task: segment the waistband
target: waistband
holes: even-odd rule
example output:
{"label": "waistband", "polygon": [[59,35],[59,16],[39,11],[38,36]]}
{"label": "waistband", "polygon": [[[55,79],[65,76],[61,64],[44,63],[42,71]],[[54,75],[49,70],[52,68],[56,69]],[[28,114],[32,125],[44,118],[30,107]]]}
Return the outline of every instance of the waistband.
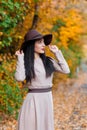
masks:
{"label": "waistband", "polygon": [[52,87],[48,88],[40,88],[28,89],[28,92],[31,93],[40,93],[52,91]]}

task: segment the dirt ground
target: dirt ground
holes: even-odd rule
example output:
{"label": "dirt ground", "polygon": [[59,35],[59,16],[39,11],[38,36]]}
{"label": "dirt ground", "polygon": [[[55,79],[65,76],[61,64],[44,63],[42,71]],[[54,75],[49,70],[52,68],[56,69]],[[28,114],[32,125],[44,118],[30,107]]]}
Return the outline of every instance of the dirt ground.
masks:
{"label": "dirt ground", "polygon": [[[74,79],[68,80],[67,81],[63,83],[64,82],[59,83],[58,87],[57,88],[53,90],[53,94],[54,110],[54,116],[55,130],[87,130],[87,73],[80,73],[78,77]],[[1,122],[0,125],[0,130],[16,130],[17,121],[12,119],[13,120],[9,119],[10,120],[4,120],[4,122]]]}
{"label": "dirt ground", "polygon": [[53,91],[54,103],[54,112],[55,126],[55,130],[87,130],[87,73],[82,73],[84,74],[80,74],[80,75],[77,79],[73,79],[70,81],[65,82],[67,83],[60,83],[59,87],[58,87],[57,91],[55,90]]}

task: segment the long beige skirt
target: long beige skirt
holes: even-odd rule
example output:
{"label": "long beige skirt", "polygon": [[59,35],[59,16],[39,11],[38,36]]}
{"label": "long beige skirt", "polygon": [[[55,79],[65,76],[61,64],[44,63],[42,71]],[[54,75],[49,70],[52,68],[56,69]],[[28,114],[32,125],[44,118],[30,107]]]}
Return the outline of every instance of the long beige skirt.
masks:
{"label": "long beige skirt", "polygon": [[19,113],[18,122],[18,126],[17,130],[54,130],[54,126],[53,111],[53,105],[52,92],[45,92],[43,93],[28,93],[24,101],[20,111]]}

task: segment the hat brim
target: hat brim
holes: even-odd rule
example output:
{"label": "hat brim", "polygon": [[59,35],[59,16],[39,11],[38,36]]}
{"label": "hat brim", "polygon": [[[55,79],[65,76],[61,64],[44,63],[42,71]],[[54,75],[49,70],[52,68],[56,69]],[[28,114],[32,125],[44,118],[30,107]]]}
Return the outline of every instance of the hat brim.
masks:
{"label": "hat brim", "polygon": [[52,40],[52,34],[49,34],[45,35],[38,35],[27,41],[24,42],[28,42],[34,40],[42,39],[43,37],[44,41],[44,42],[46,46],[50,44]]}
{"label": "hat brim", "polygon": [[43,36],[45,45],[49,45],[51,43],[52,39],[52,34],[48,34]]}
{"label": "hat brim", "polygon": [[46,35],[42,36],[44,35],[39,35],[33,38],[33,40],[35,40],[42,39],[43,37],[45,45],[49,45],[51,43],[52,39],[52,34],[48,34]]}

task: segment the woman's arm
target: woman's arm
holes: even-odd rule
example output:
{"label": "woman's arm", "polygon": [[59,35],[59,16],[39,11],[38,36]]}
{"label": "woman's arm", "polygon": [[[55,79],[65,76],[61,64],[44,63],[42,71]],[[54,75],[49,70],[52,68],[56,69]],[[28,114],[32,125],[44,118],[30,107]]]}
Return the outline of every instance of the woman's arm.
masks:
{"label": "woman's arm", "polygon": [[70,70],[68,65],[61,51],[62,50],[60,50],[54,45],[52,46],[49,47],[49,48],[54,54],[58,61],[58,63],[56,60],[52,59],[52,61],[56,71],[67,74],[70,73]]}
{"label": "woman's arm", "polygon": [[26,76],[25,77],[25,73],[24,60],[24,53],[23,52],[21,53],[18,51],[16,51],[16,54],[18,58],[16,67],[15,78],[17,81],[24,81]]}

